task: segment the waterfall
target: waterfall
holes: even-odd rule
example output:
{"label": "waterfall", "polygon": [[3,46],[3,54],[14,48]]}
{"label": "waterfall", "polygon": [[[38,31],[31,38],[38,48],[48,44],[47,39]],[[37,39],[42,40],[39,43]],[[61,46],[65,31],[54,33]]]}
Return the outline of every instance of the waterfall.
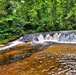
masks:
{"label": "waterfall", "polygon": [[56,32],[44,33],[40,33],[30,34],[26,34],[21,37],[18,39],[14,41],[8,43],[8,46],[6,46],[2,48],[0,48],[0,52],[2,50],[5,50],[15,46],[19,44],[28,42],[37,44],[38,43],[44,44],[45,42],[49,43],[48,42],[60,43],[67,44],[76,44],[76,32],[74,31],[59,31],[61,32]]}
{"label": "waterfall", "polygon": [[[56,32],[52,34],[51,33],[47,33],[45,36],[41,34],[38,34],[40,35],[36,37],[35,34],[33,40],[32,42],[37,43],[51,42],[61,43],[72,44],[76,44],[76,33],[72,31],[65,31],[67,32],[64,31],[62,32]],[[34,39],[39,39],[35,41]],[[50,34],[51,34],[51,35],[50,36]]]}

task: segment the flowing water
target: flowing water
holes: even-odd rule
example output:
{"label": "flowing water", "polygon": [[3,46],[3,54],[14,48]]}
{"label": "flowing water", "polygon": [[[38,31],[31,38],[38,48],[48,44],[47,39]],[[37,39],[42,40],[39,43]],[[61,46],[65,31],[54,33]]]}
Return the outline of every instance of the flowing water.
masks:
{"label": "flowing water", "polygon": [[46,34],[34,34],[36,35],[32,34],[24,35],[24,37],[22,37],[12,42],[10,42],[5,46],[1,45],[0,48],[0,75],[76,75],[76,43],[75,45],[76,41],[76,34],[73,32],[63,32],[61,33],[50,33],[50,35],[45,33]]}

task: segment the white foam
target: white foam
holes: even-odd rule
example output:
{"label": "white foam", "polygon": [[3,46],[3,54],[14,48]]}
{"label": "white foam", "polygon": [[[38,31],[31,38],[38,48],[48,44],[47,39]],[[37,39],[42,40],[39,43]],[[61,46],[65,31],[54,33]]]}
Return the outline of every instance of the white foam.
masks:
{"label": "white foam", "polygon": [[[34,42],[34,43],[42,43],[43,44],[45,42],[63,43],[63,44],[76,44],[76,34],[73,33],[70,33],[71,34],[67,33],[67,36],[65,32],[64,34],[62,35],[62,33],[56,33],[52,36],[48,34],[46,35],[45,38],[43,36],[41,33],[40,36],[38,37],[38,41],[33,40],[32,42]],[[69,35],[68,34],[69,34]]]}
{"label": "white foam", "polygon": [[39,43],[50,42],[56,43],[67,44],[76,44],[76,42],[72,41],[74,42],[65,41],[61,41],[55,40],[43,40],[39,41],[31,41],[35,43]]}
{"label": "white foam", "polygon": [[13,47],[24,42],[19,41],[14,41],[11,45],[3,47],[4,48],[0,48],[0,52],[2,50],[5,50]]}
{"label": "white foam", "polygon": [[44,41],[44,38],[42,34],[40,34],[38,38],[39,41]]}

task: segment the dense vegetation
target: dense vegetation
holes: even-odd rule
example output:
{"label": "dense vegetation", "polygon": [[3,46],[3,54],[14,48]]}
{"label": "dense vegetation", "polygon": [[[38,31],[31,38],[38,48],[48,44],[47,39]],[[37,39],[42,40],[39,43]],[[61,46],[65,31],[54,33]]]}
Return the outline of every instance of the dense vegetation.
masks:
{"label": "dense vegetation", "polygon": [[71,30],[76,29],[76,0],[0,0],[0,40],[6,39],[17,35],[20,36],[20,35],[25,33],[26,31],[26,33],[39,32],[55,31],[58,30]]}

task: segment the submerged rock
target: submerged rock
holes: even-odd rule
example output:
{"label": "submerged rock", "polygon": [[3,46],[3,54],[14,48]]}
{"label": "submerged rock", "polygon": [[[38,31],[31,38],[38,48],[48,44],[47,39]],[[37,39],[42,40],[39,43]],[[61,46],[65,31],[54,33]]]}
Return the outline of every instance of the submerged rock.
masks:
{"label": "submerged rock", "polygon": [[[25,46],[25,49],[24,48],[22,48],[22,46],[24,47],[22,44],[21,47],[20,46],[18,47],[16,46],[15,50],[13,50],[12,51],[10,50],[10,52],[7,52],[7,54],[5,54],[7,57],[8,57],[8,55],[6,55],[12,53],[13,55],[15,55],[15,59],[18,59],[18,61],[10,63],[4,65],[0,65],[0,75],[75,75],[76,74],[76,61],[75,60],[76,60],[76,45],[53,45],[52,47],[50,46],[45,49],[43,49],[43,51],[35,52],[31,56],[28,57],[20,60],[18,58],[21,58],[22,57],[22,55],[21,56],[16,56],[16,53],[13,52],[13,51],[19,51],[20,53],[21,51],[25,51],[25,53],[27,53],[27,50],[29,52],[30,51],[31,52],[31,50],[29,50],[29,47],[33,49],[34,52],[34,47],[31,46],[30,45],[29,46],[27,45]],[[16,49],[19,49],[22,48],[20,51],[19,50],[16,50]],[[3,59],[3,57],[0,58],[1,61]],[[38,47],[36,47],[37,49]],[[6,58],[6,60],[8,59]],[[24,55],[23,55],[24,56]]]}

